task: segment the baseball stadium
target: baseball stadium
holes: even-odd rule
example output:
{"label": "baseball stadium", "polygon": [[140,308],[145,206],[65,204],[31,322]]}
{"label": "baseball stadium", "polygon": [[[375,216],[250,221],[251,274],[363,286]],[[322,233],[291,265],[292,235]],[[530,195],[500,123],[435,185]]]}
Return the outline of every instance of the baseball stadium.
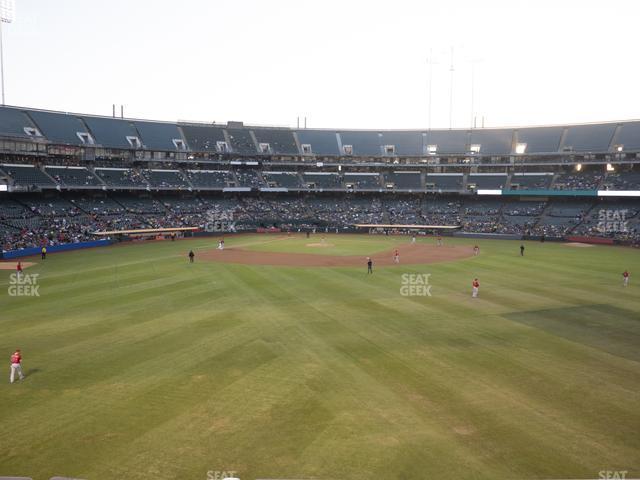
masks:
{"label": "baseball stadium", "polygon": [[7,358],[0,389],[0,478],[53,479],[432,479],[575,479],[640,478],[640,287],[640,119],[507,127],[371,129],[285,127],[239,122],[166,121],[128,117],[114,105],[110,116],[4,104],[0,108],[0,352]]}

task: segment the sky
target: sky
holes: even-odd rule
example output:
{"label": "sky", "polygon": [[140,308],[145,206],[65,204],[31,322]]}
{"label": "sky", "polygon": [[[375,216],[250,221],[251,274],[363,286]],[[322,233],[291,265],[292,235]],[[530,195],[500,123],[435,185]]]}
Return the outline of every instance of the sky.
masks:
{"label": "sky", "polygon": [[3,27],[6,104],[82,113],[112,115],[112,104],[124,105],[125,117],[210,122],[243,121],[248,124],[290,126],[303,125],[306,116],[308,128],[452,128],[486,127],[591,122],[640,118],[638,27],[640,19],[640,0],[541,0],[431,0],[317,0],[16,0],[15,21]]}

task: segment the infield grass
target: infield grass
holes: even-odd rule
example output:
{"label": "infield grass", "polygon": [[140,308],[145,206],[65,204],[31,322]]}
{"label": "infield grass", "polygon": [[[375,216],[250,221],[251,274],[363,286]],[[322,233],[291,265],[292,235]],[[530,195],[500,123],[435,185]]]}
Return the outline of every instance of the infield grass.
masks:
{"label": "infield grass", "polygon": [[[6,358],[6,375],[0,383],[0,475],[24,475],[39,480],[58,474],[88,479],[206,479],[217,472],[234,471],[242,480],[258,478],[375,479],[475,478],[486,479],[598,478],[600,470],[627,470],[627,477],[640,477],[640,251],[616,247],[572,248],[561,244],[526,242],[525,257],[519,257],[519,242],[460,240],[444,242],[480,246],[481,256],[450,263],[379,268],[367,276],[364,268],[314,268],[235,265],[198,261],[198,253],[216,246],[215,238],[119,246],[53,255],[25,272],[39,274],[39,297],[8,296],[9,271],[0,271],[0,354]],[[409,238],[326,235],[333,247],[313,249],[303,236],[285,240],[255,235],[224,238],[226,245],[261,250],[350,255],[386,250]],[[432,296],[401,296],[403,273],[428,273]],[[23,383],[8,385],[8,357],[16,347],[22,348],[27,377]],[[476,276],[481,281],[480,297],[472,300],[469,283]],[[631,285],[623,289],[621,273],[626,268],[632,273]],[[189,265],[186,253],[193,247],[197,262]]]}

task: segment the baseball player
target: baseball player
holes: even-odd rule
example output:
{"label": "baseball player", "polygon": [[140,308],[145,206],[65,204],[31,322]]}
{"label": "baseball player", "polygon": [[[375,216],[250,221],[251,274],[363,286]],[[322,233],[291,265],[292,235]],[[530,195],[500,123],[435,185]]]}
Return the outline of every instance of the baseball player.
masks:
{"label": "baseball player", "polygon": [[190,250],[189,254],[188,255],[190,262],[190,263],[194,263],[194,259],[195,255],[193,251],[194,250]]}
{"label": "baseball player", "polygon": [[477,278],[475,278],[472,283],[472,298],[478,298],[479,288],[480,285]]}
{"label": "baseball player", "polygon": [[393,256],[394,263],[399,264],[399,251],[396,249],[394,253],[394,258]]}
{"label": "baseball player", "polygon": [[478,256],[479,254],[479,246],[477,245],[475,245],[473,249],[474,255],[474,256]]}
{"label": "baseball player", "polygon": [[367,257],[367,274],[372,274],[372,267],[373,263],[371,257]]}
{"label": "baseball player", "polygon": [[21,363],[22,359],[20,349],[16,349],[16,350],[11,356],[10,360],[11,364],[10,379],[10,383],[14,383],[16,372],[18,375],[20,380],[24,379]]}
{"label": "baseball player", "polygon": [[625,270],[622,275],[623,277],[623,286],[626,287],[627,287],[629,283],[629,279],[630,275],[628,271],[626,270]]}
{"label": "baseball player", "polygon": [[20,278],[22,274],[23,270],[23,268],[20,261],[19,260],[16,266],[16,274],[17,278]]}

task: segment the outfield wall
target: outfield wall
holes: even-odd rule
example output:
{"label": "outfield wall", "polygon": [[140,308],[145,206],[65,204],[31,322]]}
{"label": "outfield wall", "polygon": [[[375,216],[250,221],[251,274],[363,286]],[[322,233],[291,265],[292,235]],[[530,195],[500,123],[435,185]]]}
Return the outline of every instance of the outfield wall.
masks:
{"label": "outfield wall", "polygon": [[523,236],[520,234],[508,234],[486,233],[462,232],[453,232],[452,236],[460,238],[466,238],[489,239],[517,240],[523,239]]}
{"label": "outfield wall", "polygon": [[[100,240],[96,241],[75,243],[51,246],[47,246],[47,253],[52,253],[75,250],[98,247],[107,246],[111,244],[112,240]],[[35,248],[29,248],[17,250],[6,251],[2,252],[0,258],[5,259],[10,259],[38,255],[41,253],[41,248],[33,247]]]}

